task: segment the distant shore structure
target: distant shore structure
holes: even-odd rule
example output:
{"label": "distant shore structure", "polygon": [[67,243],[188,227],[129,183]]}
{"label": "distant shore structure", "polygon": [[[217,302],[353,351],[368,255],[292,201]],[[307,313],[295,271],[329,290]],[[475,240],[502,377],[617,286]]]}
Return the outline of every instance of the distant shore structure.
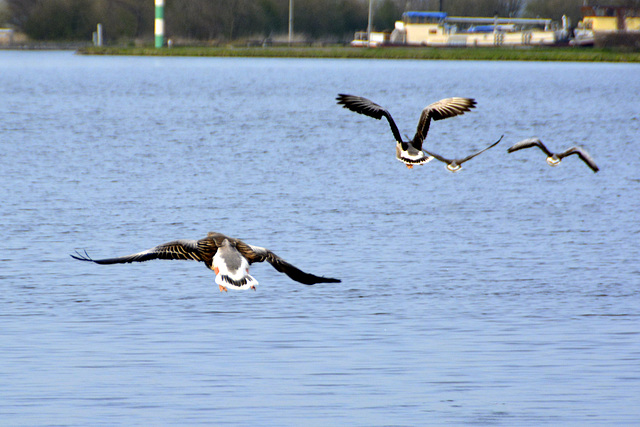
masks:
{"label": "distant shore structure", "polygon": [[92,39],[94,46],[102,47],[103,43],[103,27],[101,23],[98,23],[97,26],[96,30],[93,34]]}
{"label": "distant shore structure", "polygon": [[155,42],[155,47],[160,48],[164,46],[164,0],[155,0],[155,22],[154,26]]}
{"label": "distant shore structure", "polygon": [[605,46],[608,44],[623,44],[640,46],[640,8],[613,6],[584,6],[582,9],[583,20],[578,23],[574,33],[574,39],[569,43],[578,46],[591,46],[596,45]]}
{"label": "distant shore structure", "polygon": [[14,38],[14,30],[10,28],[0,28],[0,45],[4,45],[9,46],[13,44]]}
{"label": "distant shore structure", "polygon": [[402,14],[401,20],[396,21],[394,32],[356,32],[352,46],[365,46],[374,47],[384,45],[396,45],[444,47],[511,46],[537,45],[550,46],[567,41],[569,36],[568,22],[564,18],[562,26],[557,25],[550,19],[537,19],[502,17],[470,17],[448,16],[447,12],[423,11],[409,11]]}

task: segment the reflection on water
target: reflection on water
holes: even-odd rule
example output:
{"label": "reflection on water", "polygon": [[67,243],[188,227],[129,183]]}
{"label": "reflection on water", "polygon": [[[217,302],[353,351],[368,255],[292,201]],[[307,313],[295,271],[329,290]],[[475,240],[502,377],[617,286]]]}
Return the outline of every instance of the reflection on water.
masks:
{"label": "reflection on water", "polygon": [[[87,57],[64,52],[4,52],[0,52],[0,102],[3,156],[0,165],[5,184],[0,226],[3,237],[0,415],[11,425],[158,424],[301,424],[412,425],[428,423],[519,424],[631,424],[640,418],[635,399],[640,391],[638,313],[639,156],[634,148],[640,129],[638,65],[617,64]],[[133,253],[176,238],[198,239],[216,230],[271,249],[303,270],[343,279],[342,283],[307,287],[289,280],[265,264],[251,267],[261,284],[257,292],[218,293],[212,273],[197,263],[158,261],[135,265],[98,266],[73,261],[67,254],[84,247],[96,258]],[[425,144],[450,157],[482,148],[505,133],[505,140],[452,175],[436,162],[409,170],[396,160],[387,124],[348,112],[334,104],[337,92],[360,94],[388,107],[403,133],[412,134],[421,108],[447,96],[475,97],[479,107],[464,116],[434,123]],[[548,168],[541,154],[527,150],[507,155],[507,146],[533,135],[558,148],[577,143],[585,146],[602,170],[594,175],[578,158],[566,158],[558,168]]]}

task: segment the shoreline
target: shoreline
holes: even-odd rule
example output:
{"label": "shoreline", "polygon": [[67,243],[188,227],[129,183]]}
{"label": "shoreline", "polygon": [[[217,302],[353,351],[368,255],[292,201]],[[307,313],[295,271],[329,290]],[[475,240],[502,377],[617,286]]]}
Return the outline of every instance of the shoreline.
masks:
{"label": "shoreline", "polygon": [[371,48],[336,46],[330,47],[178,47],[156,49],[152,47],[90,47],[77,48],[76,53],[86,55],[149,56],[188,56],[211,57],[252,57],[275,58],[341,58],[364,59],[400,59],[423,60],[489,60],[512,61],[552,61],[575,62],[613,62],[640,63],[640,52],[610,49],[575,47],[535,47],[513,48],[496,47],[464,48],[402,47],[383,47]]}

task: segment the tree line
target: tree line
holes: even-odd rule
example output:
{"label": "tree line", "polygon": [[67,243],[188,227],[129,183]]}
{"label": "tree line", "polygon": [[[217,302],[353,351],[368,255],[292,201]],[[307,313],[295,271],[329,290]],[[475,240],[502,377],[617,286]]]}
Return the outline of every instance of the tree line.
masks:
{"label": "tree line", "polygon": [[[90,40],[98,22],[103,25],[105,41],[112,43],[152,39],[155,15],[153,0],[0,0],[0,25],[9,25],[36,40]],[[287,34],[289,15],[289,0],[165,0],[165,32],[168,37],[184,41],[231,41],[241,39],[263,39]],[[486,16],[541,17],[559,20],[566,14],[574,25],[581,19],[581,6],[599,3],[597,1],[571,0],[373,0],[373,29],[390,31],[405,10],[438,10],[442,4],[444,12],[454,16]],[[341,42],[350,40],[354,32],[367,28],[369,0],[294,0],[294,34],[309,41]],[[608,5],[640,7],[640,0],[606,0]]]}

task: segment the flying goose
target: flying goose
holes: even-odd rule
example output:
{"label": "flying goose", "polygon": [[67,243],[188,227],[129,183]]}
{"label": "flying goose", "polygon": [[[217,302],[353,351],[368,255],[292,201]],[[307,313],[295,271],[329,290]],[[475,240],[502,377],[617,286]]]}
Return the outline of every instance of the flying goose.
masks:
{"label": "flying goose", "polygon": [[451,172],[456,172],[460,170],[463,163],[475,157],[493,147],[499,143],[502,139],[504,135],[502,135],[499,140],[498,140],[489,146],[485,148],[480,151],[470,155],[462,159],[448,159],[444,157],[426,150],[422,150],[431,156],[442,162],[446,163],[446,168]]}
{"label": "flying goose", "polygon": [[238,239],[232,238],[216,232],[209,232],[207,237],[197,240],[181,239],[162,244],[141,252],[121,257],[94,260],[84,250],[84,255],[76,251],[76,255],[70,255],[74,259],[93,262],[99,264],[112,264],[140,262],[156,259],[179,260],[192,260],[205,262],[206,267],[215,272],[220,291],[226,292],[228,287],[235,289],[255,288],[258,283],[249,273],[249,265],[255,262],[267,261],[278,271],[285,274],[295,281],[308,285],[319,283],[338,283],[339,279],[322,277],[303,272],[266,248],[250,245]]}
{"label": "flying goose", "polygon": [[599,169],[589,154],[582,148],[578,146],[574,146],[561,153],[553,153],[537,138],[530,138],[518,142],[507,150],[510,153],[519,150],[536,146],[540,148],[547,156],[546,162],[551,166],[558,166],[563,158],[571,155],[576,154],[592,169],[595,174]]}
{"label": "flying goose", "polygon": [[424,108],[421,114],[415,135],[412,140],[403,141],[397,125],[388,111],[370,100],[362,97],[345,94],[338,94],[337,103],[350,110],[379,120],[384,116],[388,121],[396,143],[396,156],[398,160],[403,162],[410,169],[415,165],[425,164],[434,158],[425,154],[421,149],[428,132],[431,120],[440,120],[463,114],[476,106],[476,101],[468,98],[455,97],[443,99]]}

